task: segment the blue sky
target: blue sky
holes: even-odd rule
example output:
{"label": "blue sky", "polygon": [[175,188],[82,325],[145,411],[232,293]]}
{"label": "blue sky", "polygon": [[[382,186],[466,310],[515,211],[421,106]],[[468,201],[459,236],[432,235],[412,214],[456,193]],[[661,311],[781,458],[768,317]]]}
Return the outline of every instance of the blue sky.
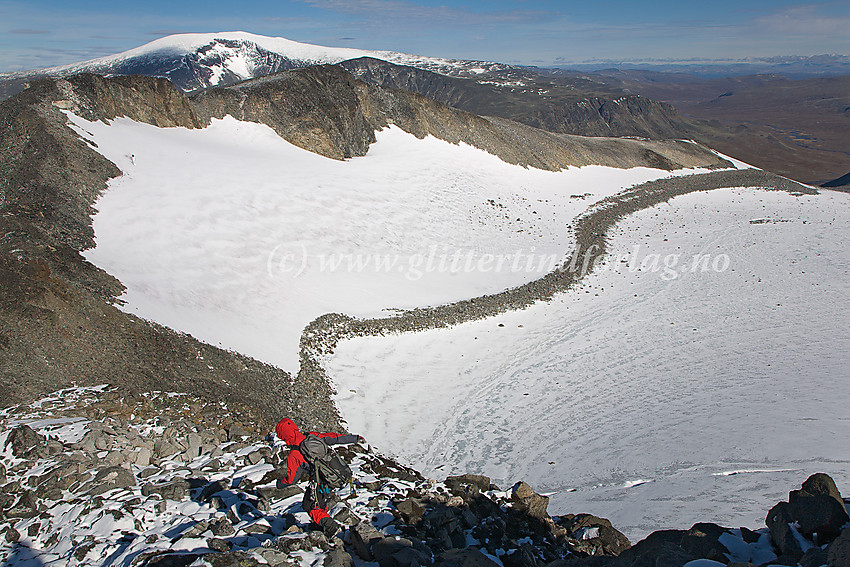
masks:
{"label": "blue sky", "polygon": [[587,62],[597,60],[629,61],[650,60],[714,59],[834,53],[850,55],[850,1],[808,3],[759,0],[715,0],[711,3],[682,0],[637,1],[472,0],[457,2],[421,0],[227,0],[185,1],[147,0],[128,2],[121,0],[30,0],[25,2],[0,0],[0,72],[22,70],[81,61],[130,49],[170,33],[189,32],[244,31],[322,45],[382,49],[424,55],[539,65]]}

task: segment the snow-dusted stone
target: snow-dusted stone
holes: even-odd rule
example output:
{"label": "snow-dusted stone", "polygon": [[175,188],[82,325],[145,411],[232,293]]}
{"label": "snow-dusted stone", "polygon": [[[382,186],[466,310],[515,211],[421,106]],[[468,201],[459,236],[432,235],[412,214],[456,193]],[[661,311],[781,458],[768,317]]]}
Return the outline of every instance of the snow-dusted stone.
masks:
{"label": "snow-dusted stone", "polygon": [[600,554],[617,556],[632,545],[626,536],[614,528],[609,520],[588,514],[579,514],[559,517],[556,524],[566,529],[568,536],[576,540],[578,549],[594,556]]}
{"label": "snow-dusted stone", "polygon": [[323,567],[352,567],[353,562],[351,555],[342,549],[336,548],[330,550],[324,560]]}
{"label": "snow-dusted stone", "polygon": [[7,479],[6,474],[6,468],[4,464],[0,462],[0,484],[4,484],[5,483]]}
{"label": "snow-dusted stone", "polygon": [[290,566],[294,564],[293,559],[285,553],[271,548],[265,548],[258,551],[259,555],[266,561],[269,566],[276,567]]}
{"label": "snow-dusted stone", "polygon": [[26,490],[23,493],[14,505],[4,512],[5,516],[9,518],[30,518],[34,516],[38,513],[38,499],[35,493],[31,490]]}
{"label": "snow-dusted stone", "polygon": [[372,546],[385,537],[384,535],[367,522],[360,522],[351,527],[350,531],[352,538],[352,543],[358,556],[367,561],[371,561],[375,559],[372,553]]}
{"label": "snow-dusted stone", "polygon": [[425,512],[425,508],[421,503],[421,502],[413,498],[409,498],[395,504],[397,509],[401,513],[405,523],[415,525],[420,522]]}
{"label": "snow-dusted stone", "polygon": [[247,457],[248,462],[252,465],[255,465],[261,462],[264,458],[264,454],[262,450],[257,450],[250,453]]}
{"label": "snow-dusted stone", "polygon": [[295,484],[291,484],[280,488],[274,487],[260,487],[256,488],[256,492],[261,498],[269,500],[279,500],[288,498],[304,492],[302,488]]}
{"label": "snow-dusted stone", "polygon": [[233,544],[226,540],[217,537],[207,539],[207,546],[211,549],[215,551],[222,552],[226,552],[231,550]]}
{"label": "snow-dusted stone", "polygon": [[216,494],[227,489],[228,485],[223,479],[218,481],[210,482],[204,487],[198,497],[201,502],[207,502]]}
{"label": "snow-dusted stone", "polygon": [[532,517],[540,519],[548,518],[547,509],[549,498],[538,494],[525,482],[519,482],[511,488],[511,502],[515,510],[525,513]]}
{"label": "snow-dusted stone", "polygon": [[6,542],[14,544],[18,542],[21,538],[21,534],[12,526],[8,526],[4,534],[4,538]]}
{"label": "snow-dusted stone", "polygon": [[9,434],[6,442],[7,446],[11,446],[13,455],[22,458],[39,458],[47,456],[46,445],[46,439],[40,435],[27,425],[21,425],[14,428]]}
{"label": "snow-dusted stone", "polygon": [[[233,535],[235,532],[233,525],[226,518],[220,517],[210,522],[209,527],[210,531],[216,536],[225,537]],[[223,550],[217,549],[218,552]]]}
{"label": "snow-dusted stone", "polygon": [[133,455],[133,461],[136,465],[144,467],[148,466],[153,455],[152,451],[148,446],[144,445],[140,445],[137,450]]}
{"label": "snow-dusted stone", "polygon": [[166,483],[156,485],[152,483],[148,483],[142,486],[141,491],[143,496],[149,496],[152,494],[159,494],[163,499],[180,501],[186,499],[189,495],[190,485],[185,479],[179,479]]}
{"label": "snow-dusted stone", "polygon": [[842,498],[832,478],[822,472],[813,475],[803,483],[801,490],[796,490],[789,493],[789,510],[793,519],[799,523],[799,530],[806,538],[813,539],[813,533],[817,535],[819,545],[830,542],[840,534],[843,526],[850,521]]}
{"label": "snow-dusted stone", "polygon": [[421,565],[427,565],[431,563],[430,555],[423,550],[415,549],[414,542],[409,539],[396,537],[386,537],[372,544],[371,550],[375,560],[382,567],[417,567]]}
{"label": "snow-dusted stone", "polygon": [[498,567],[498,564],[479,550],[474,548],[468,548],[464,549],[451,549],[440,554],[436,559],[435,566],[442,567]]}
{"label": "snow-dusted stone", "polygon": [[465,474],[463,475],[446,477],[445,484],[454,491],[459,489],[468,492],[468,488],[473,487],[478,491],[483,492],[490,490],[491,480],[488,476],[469,474]]}
{"label": "snow-dusted stone", "polygon": [[200,455],[200,450],[202,443],[201,437],[196,433],[191,433],[186,437],[186,442],[187,446],[185,452],[186,456],[190,459],[194,459]]}

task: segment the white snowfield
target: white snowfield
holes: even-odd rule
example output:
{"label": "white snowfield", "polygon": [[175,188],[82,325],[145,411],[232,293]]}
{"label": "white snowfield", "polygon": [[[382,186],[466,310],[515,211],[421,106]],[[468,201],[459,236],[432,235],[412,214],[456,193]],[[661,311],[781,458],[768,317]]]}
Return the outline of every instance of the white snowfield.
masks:
{"label": "white snowfield", "polygon": [[643,168],[626,170],[594,166],[551,172],[510,165],[483,151],[430,138],[421,140],[394,127],[381,131],[366,156],[345,161],[329,159],[290,145],[267,126],[226,118],[200,130],[158,128],[121,118],[110,124],[89,122],[69,114],[75,128],[123,171],[97,203],[94,224],[96,248],[85,253],[87,259],[120,279],[126,287],[124,310],[297,373],[299,341],[304,326],[325,313],[342,312],[355,316],[389,315],[388,310],[436,305],[503,290],[543,276],[573,246],[568,224],[590,204],[636,183],[668,175],[666,171]]}
{"label": "white snowfield", "polygon": [[[850,227],[850,195],[831,192],[809,197],[741,188],[688,195],[636,214],[621,223],[613,238],[607,268],[587,276],[583,287],[521,311],[447,329],[343,342],[324,363],[339,392],[336,400],[352,431],[365,435],[371,443],[438,478],[454,472],[483,473],[502,483],[523,478],[539,491],[552,493],[550,513],[590,512],[608,518],[634,541],[657,528],[686,528],[698,520],[759,528],[768,509],[813,472],[824,471],[846,486],[850,424],[847,401],[850,250],[843,243]],[[660,170],[589,167],[550,173],[508,165],[485,152],[428,138],[420,141],[394,127],[383,131],[366,156],[342,162],[317,156],[286,143],[267,127],[226,118],[203,130],[161,129],[119,118],[108,125],[70,117],[78,131],[124,171],[98,202],[94,224],[97,246],[85,256],[127,285],[125,310],[296,372],[298,339],[305,324],[325,312],[374,317],[390,309],[434,305],[495,292],[538,278],[550,259],[572,249],[571,221],[593,203],[636,183],[669,175]]]}
{"label": "white snowfield", "polygon": [[438,478],[460,471],[490,475],[497,484],[522,478],[551,497],[551,513],[589,513],[608,518],[634,542],[656,529],[687,528],[699,520],[752,528],[763,526],[767,511],[813,472],[828,472],[841,487],[850,481],[850,412],[847,408],[850,359],[850,254],[844,238],[850,231],[850,195],[827,191],[817,196],[798,196],[764,190],[735,188],[686,195],[629,217],[617,227],[606,264],[585,279],[581,287],[528,309],[448,329],[344,341],[324,363],[339,392],[336,401],[351,430],[366,436],[377,447]]}

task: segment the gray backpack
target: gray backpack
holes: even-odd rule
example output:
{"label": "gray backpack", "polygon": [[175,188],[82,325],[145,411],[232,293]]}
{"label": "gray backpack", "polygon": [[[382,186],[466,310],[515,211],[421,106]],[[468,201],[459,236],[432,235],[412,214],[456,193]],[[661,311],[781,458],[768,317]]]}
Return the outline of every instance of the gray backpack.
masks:
{"label": "gray backpack", "polygon": [[297,447],[305,458],[313,467],[316,482],[319,487],[326,486],[332,489],[337,489],[347,484],[352,478],[352,472],[348,466],[318,435],[306,435],[305,440]]}

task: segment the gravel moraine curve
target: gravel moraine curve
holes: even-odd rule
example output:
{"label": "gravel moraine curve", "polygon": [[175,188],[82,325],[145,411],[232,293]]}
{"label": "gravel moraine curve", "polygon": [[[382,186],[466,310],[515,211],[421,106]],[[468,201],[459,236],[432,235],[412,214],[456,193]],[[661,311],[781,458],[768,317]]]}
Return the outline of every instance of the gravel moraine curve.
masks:
{"label": "gravel moraine curve", "polygon": [[606,253],[608,232],[618,221],[630,214],[688,193],[732,187],[755,187],[798,194],[819,194],[816,189],[756,168],[739,170],[725,170],[685,176],[664,178],[640,184],[600,201],[575,220],[572,227],[577,239],[573,250],[566,258],[577,259],[572,266],[568,263],[536,280],[496,294],[481,296],[449,304],[403,311],[385,318],[358,319],[339,313],[330,313],[317,318],[304,329],[300,342],[300,370],[295,380],[303,390],[326,399],[332,408],[333,383],[321,364],[321,357],[332,353],[341,340],[361,336],[373,336],[446,327],[503,313],[507,311],[525,308],[536,302],[550,300],[555,294],[566,290],[577,284],[585,274],[581,268],[586,253],[595,261]]}

